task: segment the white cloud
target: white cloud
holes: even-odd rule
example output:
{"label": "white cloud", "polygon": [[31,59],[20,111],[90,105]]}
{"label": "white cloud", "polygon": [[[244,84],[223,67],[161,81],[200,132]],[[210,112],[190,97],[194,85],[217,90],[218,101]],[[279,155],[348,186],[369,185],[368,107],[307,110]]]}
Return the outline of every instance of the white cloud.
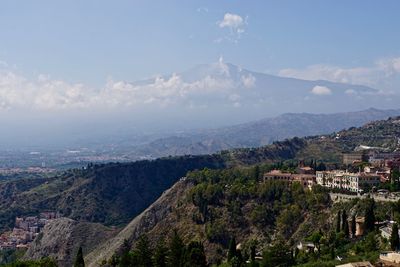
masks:
{"label": "white cloud", "polygon": [[332,93],[331,89],[325,86],[320,86],[316,85],[318,86],[313,87],[311,91],[312,94],[319,95],[331,95]]}
{"label": "white cloud", "polygon": [[47,75],[39,75],[33,80],[28,79],[14,71],[6,70],[0,70],[0,110],[37,110],[48,111],[82,109],[91,109],[96,110],[105,108],[116,109],[127,107],[139,108],[145,106],[163,107],[172,105],[186,107],[203,106],[211,101],[223,101],[227,104],[237,103],[240,97],[237,91],[243,89],[245,83],[248,87],[254,82],[250,76],[245,76],[244,82],[238,81],[231,77],[229,67],[221,57],[219,61],[210,66],[210,74],[201,76],[194,80],[187,81],[180,75],[175,73],[166,77],[157,76],[153,80],[139,83],[132,83],[110,79],[100,88],[94,88],[78,83],[70,83],[60,80],[53,79]]}
{"label": "white cloud", "polygon": [[241,76],[241,80],[243,84],[246,88],[251,88],[255,86],[256,79],[253,75],[249,73],[248,75],[243,75]]}
{"label": "white cloud", "polygon": [[353,89],[348,89],[345,91],[345,94],[352,95],[354,95],[358,93]]}
{"label": "white cloud", "polygon": [[278,72],[280,76],[311,80],[325,80],[344,83],[364,85],[386,90],[394,89],[393,87],[394,83],[398,83],[400,79],[400,57],[393,58],[389,58],[377,60],[372,66],[364,67],[364,66],[348,68],[322,64],[313,65],[300,69],[286,68]]}
{"label": "white cloud", "polygon": [[202,13],[208,13],[209,11],[209,9],[205,7],[199,7],[198,9],[197,7],[197,12]]}
{"label": "white cloud", "polygon": [[225,13],[222,21],[218,21],[217,24],[220,28],[228,28],[229,30],[229,35],[222,38],[219,38],[214,41],[218,43],[219,43],[225,40],[236,42],[241,38],[241,36],[245,31],[245,27],[248,23],[247,22],[247,16],[245,19],[239,15],[231,13]]}
{"label": "white cloud", "polygon": [[228,27],[232,29],[238,30],[239,29],[244,25],[244,21],[242,17],[236,14],[228,13],[227,12],[224,16],[223,20],[219,22],[219,27],[224,28],[224,27]]}

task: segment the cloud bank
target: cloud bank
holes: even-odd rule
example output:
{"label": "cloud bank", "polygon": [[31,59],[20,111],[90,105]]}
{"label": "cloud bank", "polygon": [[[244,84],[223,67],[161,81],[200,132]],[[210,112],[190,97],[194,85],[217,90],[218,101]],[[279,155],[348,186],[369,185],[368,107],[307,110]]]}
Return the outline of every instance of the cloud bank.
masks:
{"label": "cloud bank", "polygon": [[147,106],[165,107],[176,105],[191,107],[200,106],[211,101],[219,101],[228,105],[238,106],[240,97],[237,91],[243,88],[253,88],[257,79],[250,74],[242,74],[239,82],[231,78],[228,65],[227,66],[221,57],[218,62],[211,65],[212,74],[208,74],[191,81],[186,81],[182,75],[174,73],[169,76],[160,76],[144,82],[134,83],[110,79],[100,88],[93,88],[80,83],[69,83],[65,81],[53,79],[45,75],[39,75],[36,79],[30,80],[12,70],[0,69],[0,110],[10,110],[15,109],[47,111],[51,110],[90,109],[106,109],[133,108]]}
{"label": "cloud bank", "polygon": [[290,68],[279,70],[279,76],[310,80],[326,80],[335,82],[364,85],[386,90],[393,90],[393,84],[398,82],[400,79],[400,57],[395,57],[393,58],[388,58],[377,60],[372,66],[366,67],[359,67],[347,68],[336,66],[322,64],[312,65],[302,69],[296,69]]}

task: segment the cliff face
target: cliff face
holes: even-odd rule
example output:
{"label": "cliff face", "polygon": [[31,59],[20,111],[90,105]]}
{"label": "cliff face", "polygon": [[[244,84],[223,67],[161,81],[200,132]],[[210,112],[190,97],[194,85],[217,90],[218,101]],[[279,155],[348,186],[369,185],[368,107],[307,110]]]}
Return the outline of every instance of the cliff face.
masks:
{"label": "cliff face", "polygon": [[170,213],[175,207],[179,205],[179,202],[189,189],[193,187],[192,183],[184,179],[181,179],[172,187],[164,192],[157,201],[156,201],[143,212],[132,220],[125,228],[114,237],[104,242],[88,254],[85,258],[86,266],[91,267],[99,266],[103,261],[111,258],[115,252],[119,250],[125,239],[132,243],[134,243],[142,234],[150,231]]}
{"label": "cliff face", "polygon": [[43,230],[31,245],[24,256],[25,259],[39,259],[45,257],[52,257],[57,261],[60,267],[68,267],[72,266],[74,259],[79,247],[82,246],[85,255],[92,250],[100,243],[111,238],[117,231],[109,228],[108,228],[100,224],[83,222],[78,222],[74,220],[66,218],[59,218],[48,223]]}

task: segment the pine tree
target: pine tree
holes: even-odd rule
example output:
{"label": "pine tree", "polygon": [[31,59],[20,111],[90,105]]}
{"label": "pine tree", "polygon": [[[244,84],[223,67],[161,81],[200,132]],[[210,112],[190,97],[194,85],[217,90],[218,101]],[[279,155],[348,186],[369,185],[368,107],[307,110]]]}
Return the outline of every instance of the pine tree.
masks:
{"label": "pine tree", "polygon": [[351,234],[352,238],[355,238],[356,234],[356,220],[355,215],[352,216],[351,225]]}
{"label": "pine tree", "polygon": [[166,267],[167,265],[167,260],[168,250],[166,246],[164,240],[160,240],[157,245],[155,250],[154,257],[154,267]]}
{"label": "pine tree", "polygon": [[85,265],[83,255],[82,247],[79,247],[79,249],[75,259],[74,266],[75,267],[84,267]]}
{"label": "pine tree", "polygon": [[183,259],[185,248],[185,246],[182,240],[178,234],[175,230],[174,233],[172,237],[169,245],[170,249],[170,255],[168,263],[168,266],[173,267],[179,267],[183,266]]}
{"label": "pine tree", "polygon": [[139,239],[136,248],[133,252],[137,262],[137,266],[144,267],[152,267],[153,265],[152,258],[152,254],[151,250],[149,246],[149,242],[146,235],[142,235]]}
{"label": "pine tree", "polygon": [[119,262],[119,266],[129,266],[131,263],[131,254],[130,252],[131,246],[130,242],[126,239],[124,239],[124,241],[119,253],[120,257]]}
{"label": "pine tree", "polygon": [[392,227],[392,231],[390,239],[391,250],[395,251],[399,250],[400,246],[400,243],[398,231],[398,225],[395,223]]}
{"label": "pine tree", "polygon": [[336,231],[338,234],[341,230],[341,211],[339,210],[337,215],[336,226]]}
{"label": "pine tree", "polygon": [[237,255],[236,246],[236,241],[234,236],[230,241],[229,245],[228,256],[228,261],[232,261],[230,260],[235,257]]}
{"label": "pine tree", "polygon": [[343,210],[342,217],[342,229],[346,237],[350,236],[349,235],[349,229],[348,218],[345,210]]}

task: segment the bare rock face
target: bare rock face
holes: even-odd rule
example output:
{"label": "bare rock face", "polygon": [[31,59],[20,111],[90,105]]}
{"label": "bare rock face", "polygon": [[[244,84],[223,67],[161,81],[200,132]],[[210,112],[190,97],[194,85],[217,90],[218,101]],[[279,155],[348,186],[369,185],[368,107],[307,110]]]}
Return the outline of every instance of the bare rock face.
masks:
{"label": "bare rock face", "polygon": [[45,257],[49,257],[54,258],[61,267],[71,267],[79,247],[81,246],[85,255],[96,247],[100,243],[112,237],[117,232],[100,224],[84,222],[80,222],[67,218],[60,218],[52,221],[47,224],[42,231],[32,243],[24,256],[25,259],[39,259]]}
{"label": "bare rock face", "polygon": [[85,257],[86,266],[91,267],[100,266],[103,262],[108,260],[120,249],[123,244],[124,240],[128,240],[130,243],[134,243],[142,234],[151,230],[171,212],[172,208],[176,206],[183,195],[186,194],[187,190],[193,186],[192,182],[186,180],[183,178],[169,189],[164,192],[157,201],[150,206],[138,216],[133,219],[126,227],[113,238],[110,239],[100,245]]}

